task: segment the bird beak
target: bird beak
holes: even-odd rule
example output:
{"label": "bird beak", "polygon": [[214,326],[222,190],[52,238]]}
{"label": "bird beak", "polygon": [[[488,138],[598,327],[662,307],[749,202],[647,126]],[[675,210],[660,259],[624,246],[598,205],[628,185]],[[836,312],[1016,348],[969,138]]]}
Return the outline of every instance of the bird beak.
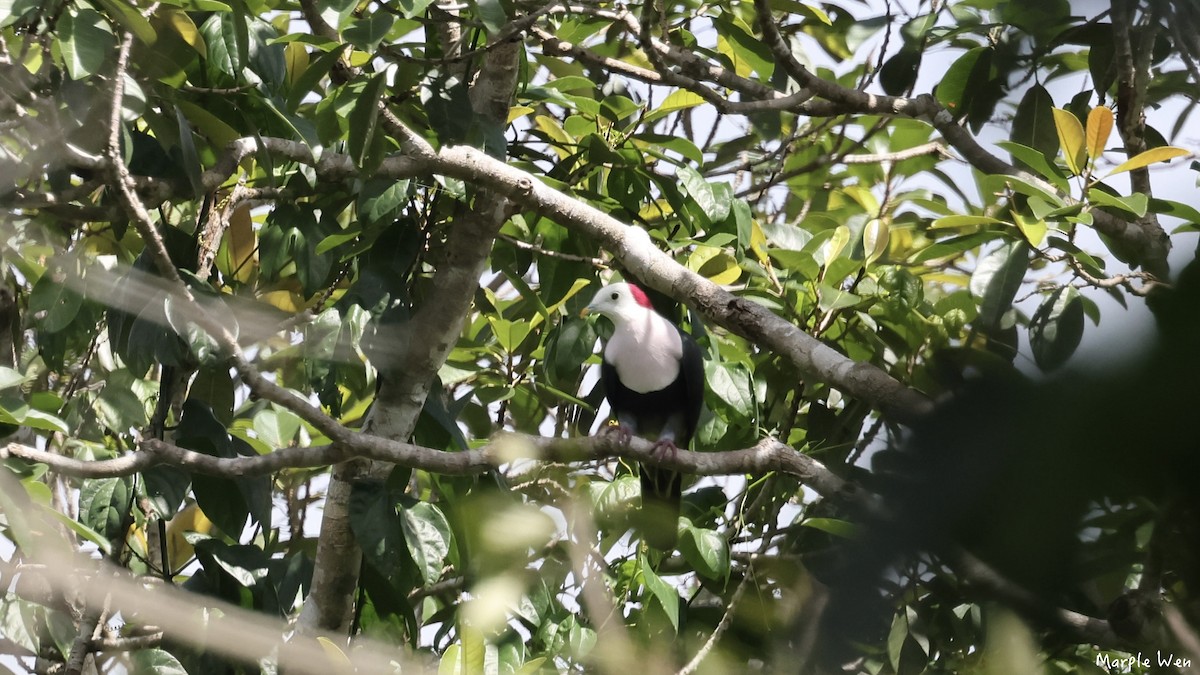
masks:
{"label": "bird beak", "polygon": [[580,318],[584,318],[591,314],[593,310],[590,305],[585,307],[581,310],[579,314]]}

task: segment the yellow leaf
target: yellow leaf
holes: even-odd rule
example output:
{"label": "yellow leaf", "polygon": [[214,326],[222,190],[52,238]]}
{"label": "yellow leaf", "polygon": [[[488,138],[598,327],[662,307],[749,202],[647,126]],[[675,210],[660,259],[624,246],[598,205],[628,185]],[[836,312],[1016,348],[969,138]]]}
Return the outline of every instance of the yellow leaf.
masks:
{"label": "yellow leaf", "polygon": [[353,664],[339,646],[326,637],[321,636],[316,638],[333,668],[333,672],[338,673],[351,673],[354,671]]}
{"label": "yellow leaf", "polygon": [[687,267],[716,284],[723,285],[734,283],[741,276],[741,270],[735,257],[723,249],[714,246],[698,245],[688,258]]}
{"label": "yellow leaf", "polygon": [[752,226],[750,244],[750,248],[760,262],[765,265],[769,263],[769,259],[766,251],[767,239],[758,221],[753,219]]}
{"label": "yellow leaf", "polygon": [[254,257],[257,251],[257,245],[250,210],[250,204],[243,202],[232,213],[229,220],[229,227],[226,234],[229,265],[229,271],[233,278],[240,282],[245,283],[251,280],[254,270]]}
{"label": "yellow leaf", "polygon": [[308,52],[303,43],[297,42],[290,42],[286,44],[284,53],[288,83],[294,85],[308,68],[310,61]]}
{"label": "yellow leaf", "polygon": [[719,53],[727,57],[734,65],[734,69],[737,75],[741,77],[747,77],[752,73],[753,69],[750,63],[740,57],[739,53],[730,45],[729,40],[722,35],[718,34],[718,38],[717,45]]}
{"label": "yellow leaf", "polygon": [[887,251],[890,239],[890,229],[888,220],[876,218],[869,221],[864,228],[863,233],[864,254],[865,264],[869,265],[877,260]]}
{"label": "yellow leaf", "polygon": [[1012,215],[1018,228],[1026,238],[1032,246],[1040,246],[1043,241],[1048,230],[1048,226],[1045,221],[1035,218],[1027,218],[1018,213],[1013,210]]}
{"label": "yellow leaf", "polygon": [[576,142],[559,124],[556,120],[545,115],[539,115],[534,118],[535,125],[553,141],[551,146],[560,159],[565,159],[573,153]]}
{"label": "yellow leaf", "polygon": [[263,293],[260,297],[261,300],[283,311],[290,313],[295,313],[303,310],[303,300],[299,294],[292,291],[284,290],[276,290]]}
{"label": "yellow leaf", "polygon": [[232,141],[240,138],[241,134],[223,120],[204,108],[195,104],[181,100],[176,103],[193,127],[205,136],[218,149],[222,149]]}
{"label": "yellow leaf", "polygon": [[661,105],[649,113],[645,118],[645,122],[648,123],[665,116],[676,111],[697,106],[704,102],[704,99],[699,95],[687,90],[680,89],[667,96],[663,101]]}
{"label": "yellow leaf", "polygon": [[179,570],[193,556],[194,550],[191,544],[187,542],[185,536],[186,532],[195,532],[203,534],[208,534],[212,532],[214,525],[197,505],[193,503],[188,505],[171,519],[167,526],[167,547],[168,561],[173,570]]}
{"label": "yellow leaf", "polygon": [[1093,162],[1102,155],[1113,127],[1113,112],[1108,107],[1100,106],[1091,110],[1088,116],[1086,133],[1087,141],[1087,152]]}
{"label": "yellow leaf", "polygon": [[507,122],[510,123],[530,113],[534,112],[533,108],[526,106],[513,106],[509,111],[507,119]]}
{"label": "yellow leaf", "polygon": [[850,235],[849,228],[845,225],[839,225],[836,229],[833,235],[824,245],[824,258],[823,265],[827,267],[840,255],[845,247],[849,243]]}
{"label": "yellow leaf", "polygon": [[1081,173],[1086,161],[1085,135],[1084,130],[1078,119],[1071,112],[1057,108],[1052,108],[1055,125],[1061,148],[1065,157],[1067,165],[1071,172],[1076,175]]}
{"label": "yellow leaf", "polygon": [[1107,177],[1145,167],[1151,164],[1165,161],[1190,154],[1188,150],[1172,146],[1161,146],[1143,152],[1121,164],[1108,173]]}
{"label": "yellow leaf", "polygon": [[664,199],[659,199],[649,204],[642,206],[639,211],[639,218],[650,223],[654,223],[659,222],[674,212],[672,206]]}
{"label": "yellow leaf", "polygon": [[164,7],[159,9],[167,24],[190,46],[202,57],[207,58],[206,43],[192,20],[187,13],[179,9],[171,7]]}

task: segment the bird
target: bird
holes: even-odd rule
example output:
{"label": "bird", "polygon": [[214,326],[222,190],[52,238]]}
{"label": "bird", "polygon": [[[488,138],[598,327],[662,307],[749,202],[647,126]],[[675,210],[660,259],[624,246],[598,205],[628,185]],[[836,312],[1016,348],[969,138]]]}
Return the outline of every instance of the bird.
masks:
{"label": "bird", "polygon": [[[620,281],[601,288],[583,311],[583,315],[598,314],[612,321],[615,328],[602,351],[601,380],[606,399],[617,422],[617,433],[626,443],[634,435],[653,442],[656,453],[676,453],[678,449],[689,447],[699,422],[705,390],[705,374],[702,354],[693,337],[654,309],[646,292],[637,285]],[[642,464],[640,472],[642,502],[640,516],[635,522],[647,544],[659,550],[674,550],[677,538],[677,524],[681,509],[681,475],[676,471]]]}

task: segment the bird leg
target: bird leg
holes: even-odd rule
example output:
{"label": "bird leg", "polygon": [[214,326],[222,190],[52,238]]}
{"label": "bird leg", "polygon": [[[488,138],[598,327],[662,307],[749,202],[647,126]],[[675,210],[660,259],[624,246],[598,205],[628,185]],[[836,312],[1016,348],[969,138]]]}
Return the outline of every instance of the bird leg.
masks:
{"label": "bird leg", "polygon": [[633,434],[632,429],[628,426],[624,424],[619,424],[606,427],[601,433],[607,436],[615,436],[616,442],[623,446],[628,446],[632,438]]}

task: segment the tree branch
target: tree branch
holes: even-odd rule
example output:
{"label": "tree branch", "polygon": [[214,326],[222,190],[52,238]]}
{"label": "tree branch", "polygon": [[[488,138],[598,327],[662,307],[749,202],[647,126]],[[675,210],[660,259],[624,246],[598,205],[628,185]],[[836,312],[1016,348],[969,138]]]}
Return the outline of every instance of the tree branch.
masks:
{"label": "tree branch", "polygon": [[[773,18],[769,0],[754,0],[765,39],[776,59],[798,83],[823,98],[841,107],[842,112],[850,112],[904,116],[928,122],[974,167],[988,174],[1014,176],[1064,198],[1069,203],[1076,202],[1039,177],[1022,170],[990,153],[931,96],[927,94],[912,98],[878,95],[842,86],[815,76],[794,57]],[[1092,212],[1094,228],[1107,236],[1122,240],[1135,254],[1138,263],[1157,276],[1164,277],[1167,271],[1166,259],[1170,244],[1159,236],[1162,231],[1125,221],[1109,213],[1097,210]]]}
{"label": "tree branch", "polygon": [[608,435],[576,438],[549,438],[502,431],[482,448],[460,452],[449,452],[398,441],[367,433],[351,433],[337,444],[299,448],[284,448],[262,455],[222,458],[194,451],[155,439],[142,440],[137,451],[114,459],[81,460],[15,443],[0,446],[0,460],[11,457],[44,464],[62,474],[80,478],[99,478],[131,475],[162,463],[198,473],[231,478],[271,474],[282,470],[328,466],[354,457],[414,468],[444,475],[475,475],[521,459],[548,462],[578,462],[622,458],[697,475],[761,475],[775,471],[792,475],[817,492],[826,496],[843,493],[852,487],[818,461],[770,437],[750,448],[705,454],[681,449],[673,455],[654,452],[653,443],[636,437],[624,446]]}

